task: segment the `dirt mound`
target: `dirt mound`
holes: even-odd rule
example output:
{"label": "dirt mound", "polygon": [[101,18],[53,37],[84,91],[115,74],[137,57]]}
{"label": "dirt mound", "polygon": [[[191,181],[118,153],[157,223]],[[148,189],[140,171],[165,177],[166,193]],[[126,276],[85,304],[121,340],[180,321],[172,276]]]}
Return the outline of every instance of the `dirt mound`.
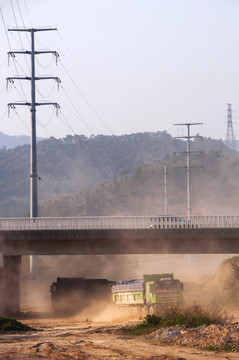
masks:
{"label": "dirt mound", "polygon": [[165,328],[161,328],[157,330],[153,333],[147,336],[150,339],[154,339],[163,344],[172,344],[181,346],[194,347],[199,348],[204,350],[217,351],[222,351],[239,352],[239,326],[237,322],[233,324],[218,325],[212,324],[208,326],[206,325],[196,328],[189,328],[185,326],[173,327]]}
{"label": "dirt mound", "polygon": [[219,302],[223,305],[238,306],[239,290],[239,256],[235,256],[224,261],[214,275],[202,285],[202,291],[210,296],[215,302]]}

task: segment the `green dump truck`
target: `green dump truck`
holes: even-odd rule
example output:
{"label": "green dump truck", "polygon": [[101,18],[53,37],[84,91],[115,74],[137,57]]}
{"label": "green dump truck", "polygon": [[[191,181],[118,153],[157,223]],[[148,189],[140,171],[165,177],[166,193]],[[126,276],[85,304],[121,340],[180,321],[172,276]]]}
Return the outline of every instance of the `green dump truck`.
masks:
{"label": "green dump truck", "polygon": [[179,306],[183,300],[183,283],[177,279],[174,279],[173,273],[163,273],[161,274],[155,274],[143,275],[143,279],[118,282],[112,285],[111,290],[114,304],[121,307],[130,307],[137,308],[140,313],[144,311],[148,314],[159,314],[165,309],[171,306]]}

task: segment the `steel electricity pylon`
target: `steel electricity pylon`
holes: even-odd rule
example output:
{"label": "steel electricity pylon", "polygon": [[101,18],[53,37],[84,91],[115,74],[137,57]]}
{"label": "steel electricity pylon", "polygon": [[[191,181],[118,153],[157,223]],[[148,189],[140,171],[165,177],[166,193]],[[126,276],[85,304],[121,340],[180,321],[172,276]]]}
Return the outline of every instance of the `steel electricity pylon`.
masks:
{"label": "steel electricity pylon", "polygon": [[187,148],[186,152],[187,158],[187,163],[186,167],[187,173],[187,213],[188,217],[191,216],[191,210],[192,212],[191,205],[191,179],[190,175],[191,169],[191,153],[196,153],[191,151],[190,143],[190,139],[194,139],[199,137],[198,135],[196,136],[191,136],[190,133],[190,127],[194,125],[200,125],[204,124],[200,122],[196,123],[178,123],[173,125],[182,126],[186,126],[187,128],[187,135],[185,136],[179,136],[175,138],[180,138],[187,139]]}
{"label": "steel electricity pylon", "polygon": [[226,146],[236,151],[236,143],[234,134],[233,129],[232,115],[232,111],[231,104],[229,103],[226,105],[228,106],[227,111],[227,129],[226,142]]}
{"label": "steel electricity pylon", "polygon": [[[31,76],[25,76],[8,77],[7,81],[12,83],[15,80],[27,80],[31,81],[31,102],[17,102],[8,104],[9,109],[14,108],[18,105],[24,105],[30,107],[31,117],[31,135],[30,158],[30,217],[34,218],[38,216],[38,204],[37,183],[38,179],[37,168],[37,156],[36,133],[36,107],[43,105],[54,105],[58,110],[59,106],[56,102],[36,102],[36,90],[35,81],[40,80],[54,79],[59,84],[61,80],[57,77],[53,77],[49,76],[43,77],[35,77],[35,56],[39,54],[46,54],[51,53],[56,56],[56,60],[60,55],[55,51],[35,51],[35,45],[34,36],[36,32],[43,31],[49,31],[58,30],[55,28],[12,28],[7,31],[28,32],[31,34],[31,50],[27,51],[12,51],[8,52],[9,56],[15,57],[15,54],[25,54],[31,56]],[[31,273],[33,270],[33,260],[31,257]]]}

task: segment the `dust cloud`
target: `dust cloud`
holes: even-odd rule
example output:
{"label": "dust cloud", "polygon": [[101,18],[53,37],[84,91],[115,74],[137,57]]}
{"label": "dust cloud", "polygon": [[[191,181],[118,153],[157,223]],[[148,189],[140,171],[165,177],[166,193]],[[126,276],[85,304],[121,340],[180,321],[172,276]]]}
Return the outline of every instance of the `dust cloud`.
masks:
{"label": "dust cloud", "polygon": [[[142,278],[143,274],[147,274],[167,272],[173,272],[175,277],[184,283],[184,302],[187,304],[198,302],[205,306],[215,304],[224,308],[228,309],[232,307],[237,308],[237,302],[228,301],[230,291],[220,287],[220,280],[222,272],[220,265],[225,260],[229,259],[231,255],[211,255],[206,254],[202,255],[115,255],[97,256],[98,255],[81,256],[40,257],[39,268],[39,274],[34,276],[29,276],[28,271],[28,264],[25,258],[23,262],[21,298],[21,309],[24,311],[51,311],[51,302],[50,287],[57,277],[71,278],[78,277],[84,277],[88,279],[107,279],[111,281],[116,281],[136,279]],[[88,319],[94,321],[112,321],[120,319],[138,318],[140,316],[136,310],[122,309],[116,309],[113,305],[111,299],[106,301],[99,297],[95,300],[93,296],[77,315],[80,319]],[[67,303],[72,302],[68,296],[66,299]],[[228,278],[230,278],[230,271],[227,270]],[[213,280],[214,288],[209,282]],[[226,279],[223,284],[227,283]]]}
{"label": "dust cloud", "polygon": [[85,320],[95,322],[110,322],[121,321],[134,320],[138,320],[141,315],[136,308],[128,308],[126,307],[122,308],[118,308],[113,305],[111,301],[103,301],[99,302],[93,300],[84,310],[77,313],[74,317],[80,320]]}

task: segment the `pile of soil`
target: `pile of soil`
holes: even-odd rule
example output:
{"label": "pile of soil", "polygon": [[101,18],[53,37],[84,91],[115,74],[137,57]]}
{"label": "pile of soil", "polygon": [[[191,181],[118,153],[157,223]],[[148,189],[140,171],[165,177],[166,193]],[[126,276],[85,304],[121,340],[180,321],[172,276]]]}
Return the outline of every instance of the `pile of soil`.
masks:
{"label": "pile of soil", "polygon": [[202,285],[202,291],[209,296],[211,296],[211,300],[224,306],[231,306],[233,307],[238,306],[239,292],[239,256],[235,256],[224,261],[220,266],[216,273],[208,280]]}
{"label": "pile of soil", "polygon": [[167,328],[162,328],[157,330],[149,335],[148,334],[148,338],[153,339],[158,341],[160,345],[167,345],[172,344],[181,346],[194,347],[206,350],[217,351],[228,351],[239,352],[239,326],[238,322],[233,324],[217,325],[212,324],[208,326],[204,325],[197,328],[188,328],[185,326],[178,326]]}

